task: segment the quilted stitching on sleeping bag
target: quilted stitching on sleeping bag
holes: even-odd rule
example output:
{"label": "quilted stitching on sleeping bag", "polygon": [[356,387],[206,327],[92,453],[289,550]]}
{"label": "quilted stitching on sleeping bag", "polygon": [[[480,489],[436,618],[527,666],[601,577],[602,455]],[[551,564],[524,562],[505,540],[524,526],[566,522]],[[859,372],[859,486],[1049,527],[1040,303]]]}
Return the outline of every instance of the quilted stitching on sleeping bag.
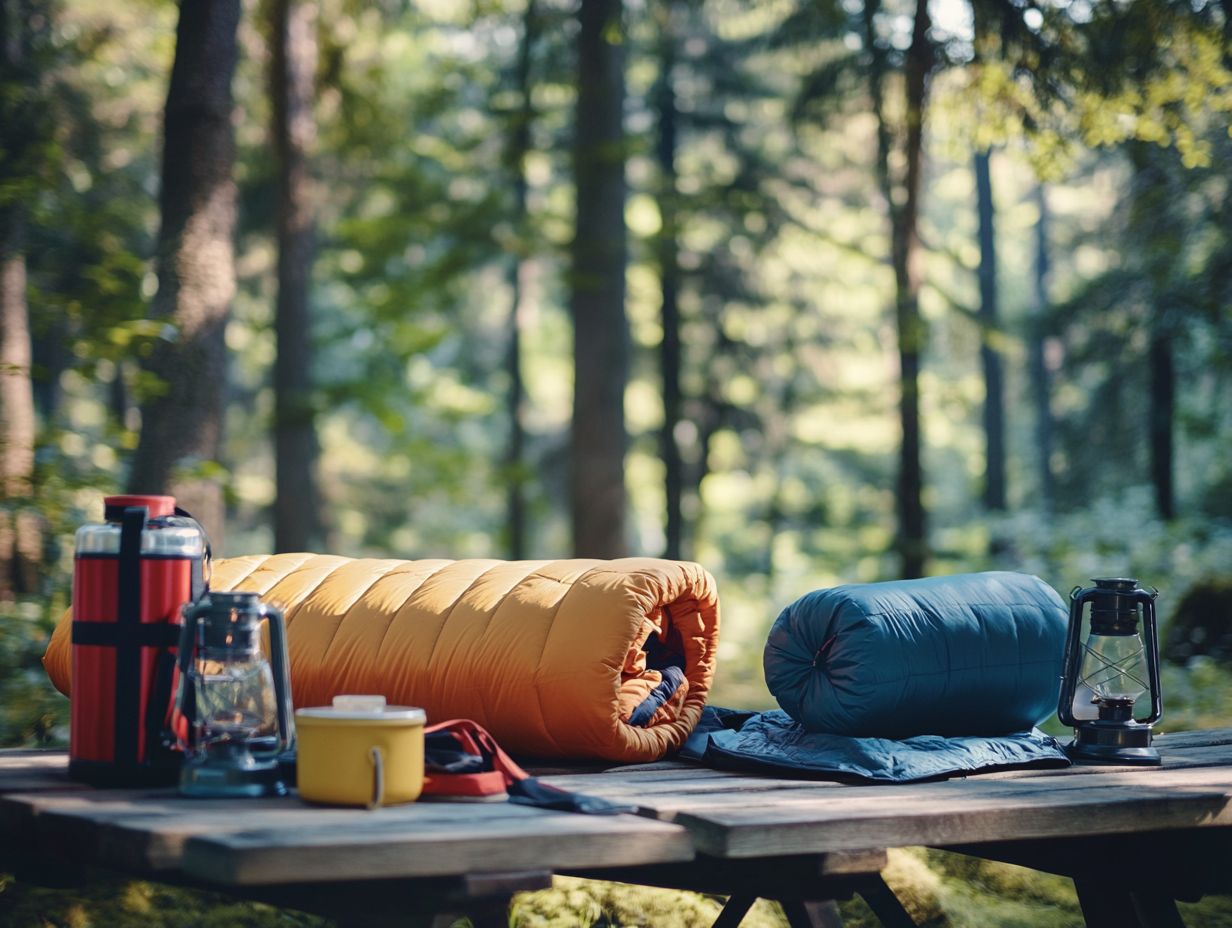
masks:
{"label": "quilted stitching on sleeping bag", "polygon": [[[646,558],[507,562],[492,560],[378,560],[307,554],[235,557],[215,562],[212,588],[252,590],[286,610],[293,693],[296,706],[327,705],[335,694],[381,693],[394,703],[422,706],[432,721],[460,717],[480,722],[510,751],[543,756],[649,761],[679,747],[698,721],[713,676],[719,623],[717,590],[713,578],[697,564]],[[685,679],[642,728],[627,721],[662,680],[662,671],[647,667],[647,645],[680,656]],[[70,689],[70,615],[65,614],[43,660],[52,682],[67,695]]]}
{"label": "quilted stitching on sleeping bag", "polygon": [[1028,729],[1056,709],[1068,610],[1056,592],[1037,577],[1009,572],[988,572],[868,584],[850,584],[809,593],[786,608],[771,628],[763,658],[766,683],[782,708],[810,731],[858,737],[903,738],[919,735],[998,735]]}

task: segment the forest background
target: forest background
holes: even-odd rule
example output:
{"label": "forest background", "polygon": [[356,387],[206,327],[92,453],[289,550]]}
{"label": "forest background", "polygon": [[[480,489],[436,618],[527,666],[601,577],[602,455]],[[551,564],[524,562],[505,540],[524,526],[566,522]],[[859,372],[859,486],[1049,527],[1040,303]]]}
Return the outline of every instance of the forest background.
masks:
{"label": "forest background", "polygon": [[1232,313],[1232,25],[1226,0],[630,0],[214,1],[0,0],[0,745],[63,743],[67,703],[48,687],[37,660],[70,591],[73,530],[100,517],[105,492],[172,492],[208,526],[218,556],[289,549],[405,558],[659,555],[700,561],[719,579],[724,621],[715,702],[766,708],[760,649],[773,616],[803,592],[836,583],[992,568],[1035,572],[1062,592],[1098,573],[1131,574],[1158,588],[1167,637],[1166,725],[1232,723]]}

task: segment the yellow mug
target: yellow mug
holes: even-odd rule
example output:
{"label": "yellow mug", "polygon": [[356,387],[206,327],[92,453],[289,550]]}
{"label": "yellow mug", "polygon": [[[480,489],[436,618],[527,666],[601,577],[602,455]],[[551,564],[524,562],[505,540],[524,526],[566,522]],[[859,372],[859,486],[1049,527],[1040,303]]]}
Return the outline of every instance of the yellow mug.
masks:
{"label": "yellow mug", "polygon": [[336,696],[332,706],[300,709],[295,714],[297,737],[297,787],[301,798],[308,802],[335,805],[377,807],[414,802],[423,790],[425,711],[415,707],[386,706],[383,697]]}

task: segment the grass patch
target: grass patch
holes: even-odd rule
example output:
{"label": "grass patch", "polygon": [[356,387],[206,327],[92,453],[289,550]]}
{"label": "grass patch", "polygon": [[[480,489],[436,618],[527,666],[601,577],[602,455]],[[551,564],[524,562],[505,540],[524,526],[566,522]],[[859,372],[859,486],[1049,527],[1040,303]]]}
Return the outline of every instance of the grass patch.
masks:
{"label": "grass patch", "polygon": [[[602,882],[557,876],[551,889],[518,895],[511,910],[510,928],[632,928],[636,926],[652,926],[656,928],[703,928],[712,925],[724,905],[722,897],[626,884]],[[745,928],[785,928],[786,922],[778,905],[760,899],[740,924]]]}
{"label": "grass patch", "polygon": [[109,876],[92,877],[88,886],[68,889],[39,887],[0,873],[0,925],[4,928],[325,928],[333,923],[303,913],[252,902],[240,902],[222,895]]}

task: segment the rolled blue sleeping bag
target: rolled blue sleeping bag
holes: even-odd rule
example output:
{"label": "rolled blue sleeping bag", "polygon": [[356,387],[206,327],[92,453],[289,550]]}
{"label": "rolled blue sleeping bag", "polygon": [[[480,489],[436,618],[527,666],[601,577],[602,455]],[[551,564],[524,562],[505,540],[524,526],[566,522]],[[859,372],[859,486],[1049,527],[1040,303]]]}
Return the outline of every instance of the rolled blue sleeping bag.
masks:
{"label": "rolled blue sleeping bag", "polygon": [[1037,577],[1011,572],[989,572],[912,580],[845,585],[808,594],[787,607],[773,624],[764,652],[765,681],[782,709],[810,731],[859,737],[906,738],[921,735],[1001,735],[1030,728],[1056,710],[1068,612],[1059,594]]}

